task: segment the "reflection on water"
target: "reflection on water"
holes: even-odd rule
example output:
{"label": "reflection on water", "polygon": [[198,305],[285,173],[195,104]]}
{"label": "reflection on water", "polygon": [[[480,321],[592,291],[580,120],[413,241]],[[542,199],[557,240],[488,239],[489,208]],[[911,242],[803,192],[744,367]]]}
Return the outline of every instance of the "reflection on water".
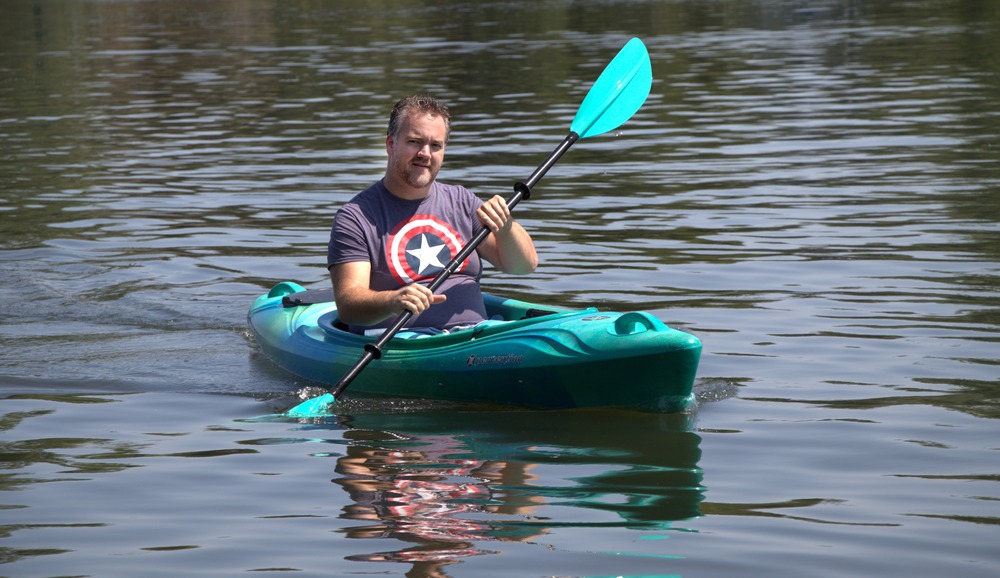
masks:
{"label": "reflection on water", "polygon": [[[340,417],[303,422],[266,416],[210,425],[205,419],[235,409],[260,409],[251,399],[227,397],[145,394],[129,396],[22,395],[8,398],[0,422],[0,486],[6,518],[0,526],[0,563],[18,563],[25,575],[59,575],[64,568],[109,568],[107,559],[130,559],[141,552],[172,552],[170,574],[203,572],[206,568],[253,569],[281,567],[309,572],[329,567],[329,549],[337,559],[365,563],[378,574],[378,563],[405,564],[413,576],[448,576],[446,568],[479,556],[509,555],[511,547],[525,545],[540,553],[562,550],[572,556],[595,556],[593,569],[619,567],[616,558],[625,555],[671,557],[680,555],[666,539],[677,532],[690,533],[703,498],[700,435],[693,432],[693,414],[662,415],[617,411],[490,411],[446,405],[391,405],[354,400]],[[580,532],[602,538],[593,544],[557,545],[560,537]],[[243,544],[268,543],[272,548],[252,548],[231,559],[225,555],[236,538]],[[606,539],[615,530],[646,537],[639,543]],[[115,565],[111,575],[129,575],[130,563]],[[638,571],[648,567],[641,559],[631,566]],[[201,558],[199,550],[212,553],[211,562]],[[291,530],[311,519],[310,529]],[[540,558],[528,565],[548,567]]]}
{"label": "reflection on water", "polygon": [[[675,522],[697,518],[702,497],[699,436],[691,431],[689,415],[658,416],[621,412],[462,412],[442,414],[434,411],[399,415],[361,414],[340,418],[348,428],[343,436],[350,441],[345,454],[337,459],[335,484],[341,485],[352,499],[341,516],[361,523],[344,531],[349,538],[399,540],[406,547],[390,551],[376,545],[372,553],[351,555],[352,560],[406,562],[427,576],[468,556],[499,553],[490,549],[491,541],[534,541],[556,527],[627,528],[655,532],[671,531]],[[575,514],[556,514],[567,509]]]}

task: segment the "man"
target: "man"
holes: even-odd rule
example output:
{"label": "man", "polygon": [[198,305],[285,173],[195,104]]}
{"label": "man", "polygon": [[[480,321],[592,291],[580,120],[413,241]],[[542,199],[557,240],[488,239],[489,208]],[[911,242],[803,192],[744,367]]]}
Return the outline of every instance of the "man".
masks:
{"label": "man", "polygon": [[[450,114],[446,105],[431,97],[411,96],[398,101],[391,112],[386,138],[387,166],[385,176],[342,207],[334,219],[328,250],[328,266],[340,317],[355,333],[388,327],[404,309],[414,313],[407,326],[447,329],[485,320],[485,309],[479,285],[482,269],[481,257],[509,274],[529,274],[537,267],[537,254],[529,234],[512,218],[504,198],[496,195],[485,203],[464,187],[436,182],[450,132]],[[426,286],[483,225],[492,232],[434,295]]]}

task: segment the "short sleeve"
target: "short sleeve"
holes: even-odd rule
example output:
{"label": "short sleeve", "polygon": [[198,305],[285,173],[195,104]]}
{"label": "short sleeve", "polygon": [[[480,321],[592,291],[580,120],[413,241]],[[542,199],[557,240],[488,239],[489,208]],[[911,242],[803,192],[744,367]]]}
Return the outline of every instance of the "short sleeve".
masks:
{"label": "short sleeve", "polygon": [[331,228],[330,237],[328,245],[327,268],[343,263],[361,261],[371,261],[370,251],[367,240],[366,228],[362,223],[358,207],[352,204],[348,204],[341,208],[336,215]]}

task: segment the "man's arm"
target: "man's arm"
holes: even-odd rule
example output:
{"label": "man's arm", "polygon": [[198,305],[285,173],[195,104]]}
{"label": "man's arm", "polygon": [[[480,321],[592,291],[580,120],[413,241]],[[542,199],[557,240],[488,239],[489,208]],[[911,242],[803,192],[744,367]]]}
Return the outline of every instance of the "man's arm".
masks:
{"label": "man's arm", "polygon": [[446,301],[445,295],[433,295],[429,289],[415,282],[397,290],[377,291],[370,289],[371,263],[364,261],[359,261],[335,265],[330,268],[330,276],[340,319],[346,323],[356,325],[374,325],[407,309],[416,315],[422,312],[432,305]]}
{"label": "man's arm", "polygon": [[477,216],[482,224],[491,230],[492,234],[485,239],[478,249],[481,256],[505,273],[523,275],[532,273],[538,265],[538,258],[532,239],[525,229],[512,218],[504,198],[498,195],[485,202],[477,211]]}

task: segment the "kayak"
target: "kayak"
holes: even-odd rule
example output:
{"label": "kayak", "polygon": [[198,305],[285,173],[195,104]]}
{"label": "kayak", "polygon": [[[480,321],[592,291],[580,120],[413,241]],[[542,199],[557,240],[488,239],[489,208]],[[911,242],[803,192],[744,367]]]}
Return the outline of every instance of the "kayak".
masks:
{"label": "kayak", "polygon": [[[670,327],[647,312],[599,312],[596,308],[574,309],[538,305],[488,294],[483,296],[490,321],[470,328],[434,335],[421,335],[403,330],[389,341],[383,354],[356,377],[345,394],[383,397],[451,400],[540,408],[619,407],[661,412],[683,411],[693,403],[692,389],[702,347],[697,337]],[[280,282],[253,302],[248,313],[248,325],[263,353],[279,367],[302,378],[329,385],[336,383],[364,354],[364,346],[378,338],[350,333],[339,320],[331,290],[309,291],[294,282]]]}

